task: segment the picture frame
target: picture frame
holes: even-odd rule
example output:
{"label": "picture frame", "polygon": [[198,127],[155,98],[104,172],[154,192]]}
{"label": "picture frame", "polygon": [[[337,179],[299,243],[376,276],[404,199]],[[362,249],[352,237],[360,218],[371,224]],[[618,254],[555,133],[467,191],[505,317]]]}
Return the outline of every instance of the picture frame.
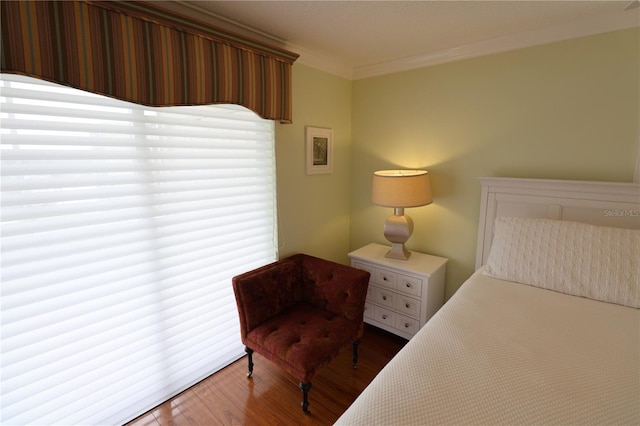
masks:
{"label": "picture frame", "polygon": [[306,175],[329,173],[333,173],[333,134],[332,129],[306,126],[305,130],[306,150]]}

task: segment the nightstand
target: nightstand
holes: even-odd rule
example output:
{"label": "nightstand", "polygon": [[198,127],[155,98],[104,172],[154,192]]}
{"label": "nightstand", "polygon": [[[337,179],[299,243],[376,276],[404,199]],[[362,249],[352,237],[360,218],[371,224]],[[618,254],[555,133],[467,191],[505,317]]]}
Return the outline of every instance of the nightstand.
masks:
{"label": "nightstand", "polygon": [[352,266],[371,273],[364,316],[364,322],[388,331],[407,339],[413,337],[419,330],[443,304],[444,294],[445,266],[448,259],[412,251],[409,260],[388,259],[384,256],[391,247],[373,243],[349,253]]}

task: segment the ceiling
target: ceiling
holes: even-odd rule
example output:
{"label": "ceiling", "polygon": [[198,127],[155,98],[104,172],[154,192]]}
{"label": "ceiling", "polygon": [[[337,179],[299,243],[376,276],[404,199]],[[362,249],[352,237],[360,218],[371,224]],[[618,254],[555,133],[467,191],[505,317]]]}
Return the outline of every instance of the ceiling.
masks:
{"label": "ceiling", "polygon": [[640,4],[637,0],[575,1],[401,1],[196,1],[179,0],[162,3],[166,7],[239,33],[283,47],[300,54],[300,62],[342,76],[355,79],[539,44],[621,29],[640,25]]}

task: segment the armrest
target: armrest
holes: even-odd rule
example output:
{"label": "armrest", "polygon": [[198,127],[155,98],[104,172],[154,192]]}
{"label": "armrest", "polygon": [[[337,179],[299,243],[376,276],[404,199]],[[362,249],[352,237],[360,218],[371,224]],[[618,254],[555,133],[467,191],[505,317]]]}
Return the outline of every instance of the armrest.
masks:
{"label": "armrest", "polygon": [[302,281],[300,260],[297,255],[264,266],[237,276],[232,279],[232,283],[239,315],[241,330],[241,336],[243,341],[248,333],[266,320],[298,303],[302,297]]}
{"label": "armrest", "polygon": [[302,266],[302,273],[304,282],[303,291],[303,300],[319,308],[327,310],[355,322],[362,322],[366,297],[369,281],[370,273],[359,269],[315,257],[304,255]]}

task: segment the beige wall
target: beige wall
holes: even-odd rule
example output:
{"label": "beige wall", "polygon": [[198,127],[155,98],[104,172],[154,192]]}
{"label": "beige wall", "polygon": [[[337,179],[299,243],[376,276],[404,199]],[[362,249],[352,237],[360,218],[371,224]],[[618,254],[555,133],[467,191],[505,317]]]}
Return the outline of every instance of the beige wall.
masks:
{"label": "beige wall", "polygon": [[[386,243],[381,228],[391,210],[373,205],[370,200],[372,171],[387,168],[425,168],[431,171],[435,203],[406,211],[415,221],[415,232],[409,241],[408,248],[451,258],[447,271],[447,299],[473,271],[474,265],[480,188],[475,176],[500,176],[631,181],[639,136],[639,98],[640,30],[633,29],[520,50],[352,82],[300,64],[293,66],[293,124],[276,126],[276,152],[281,256],[303,252],[348,264],[347,252],[371,242]],[[304,126],[326,127],[334,129],[334,173],[305,176]]]}
{"label": "beige wall", "polygon": [[385,243],[382,226],[391,209],[375,206],[370,201],[371,175],[376,169],[397,168],[425,168],[432,174],[434,201],[432,205],[405,211],[414,219],[415,229],[407,248],[451,258],[447,268],[446,297],[450,297],[474,269],[480,188],[475,176],[502,176],[620,181],[631,181],[639,136],[639,98],[640,30],[627,30],[524,49],[353,82],[352,114],[351,249],[373,242]]}
{"label": "beige wall", "polygon": [[[301,252],[348,264],[350,226],[351,172],[351,81],[295,63],[293,69],[293,124],[276,124],[276,151],[280,257]],[[305,175],[305,126],[329,128],[333,129],[334,147],[334,169],[332,174]]]}

